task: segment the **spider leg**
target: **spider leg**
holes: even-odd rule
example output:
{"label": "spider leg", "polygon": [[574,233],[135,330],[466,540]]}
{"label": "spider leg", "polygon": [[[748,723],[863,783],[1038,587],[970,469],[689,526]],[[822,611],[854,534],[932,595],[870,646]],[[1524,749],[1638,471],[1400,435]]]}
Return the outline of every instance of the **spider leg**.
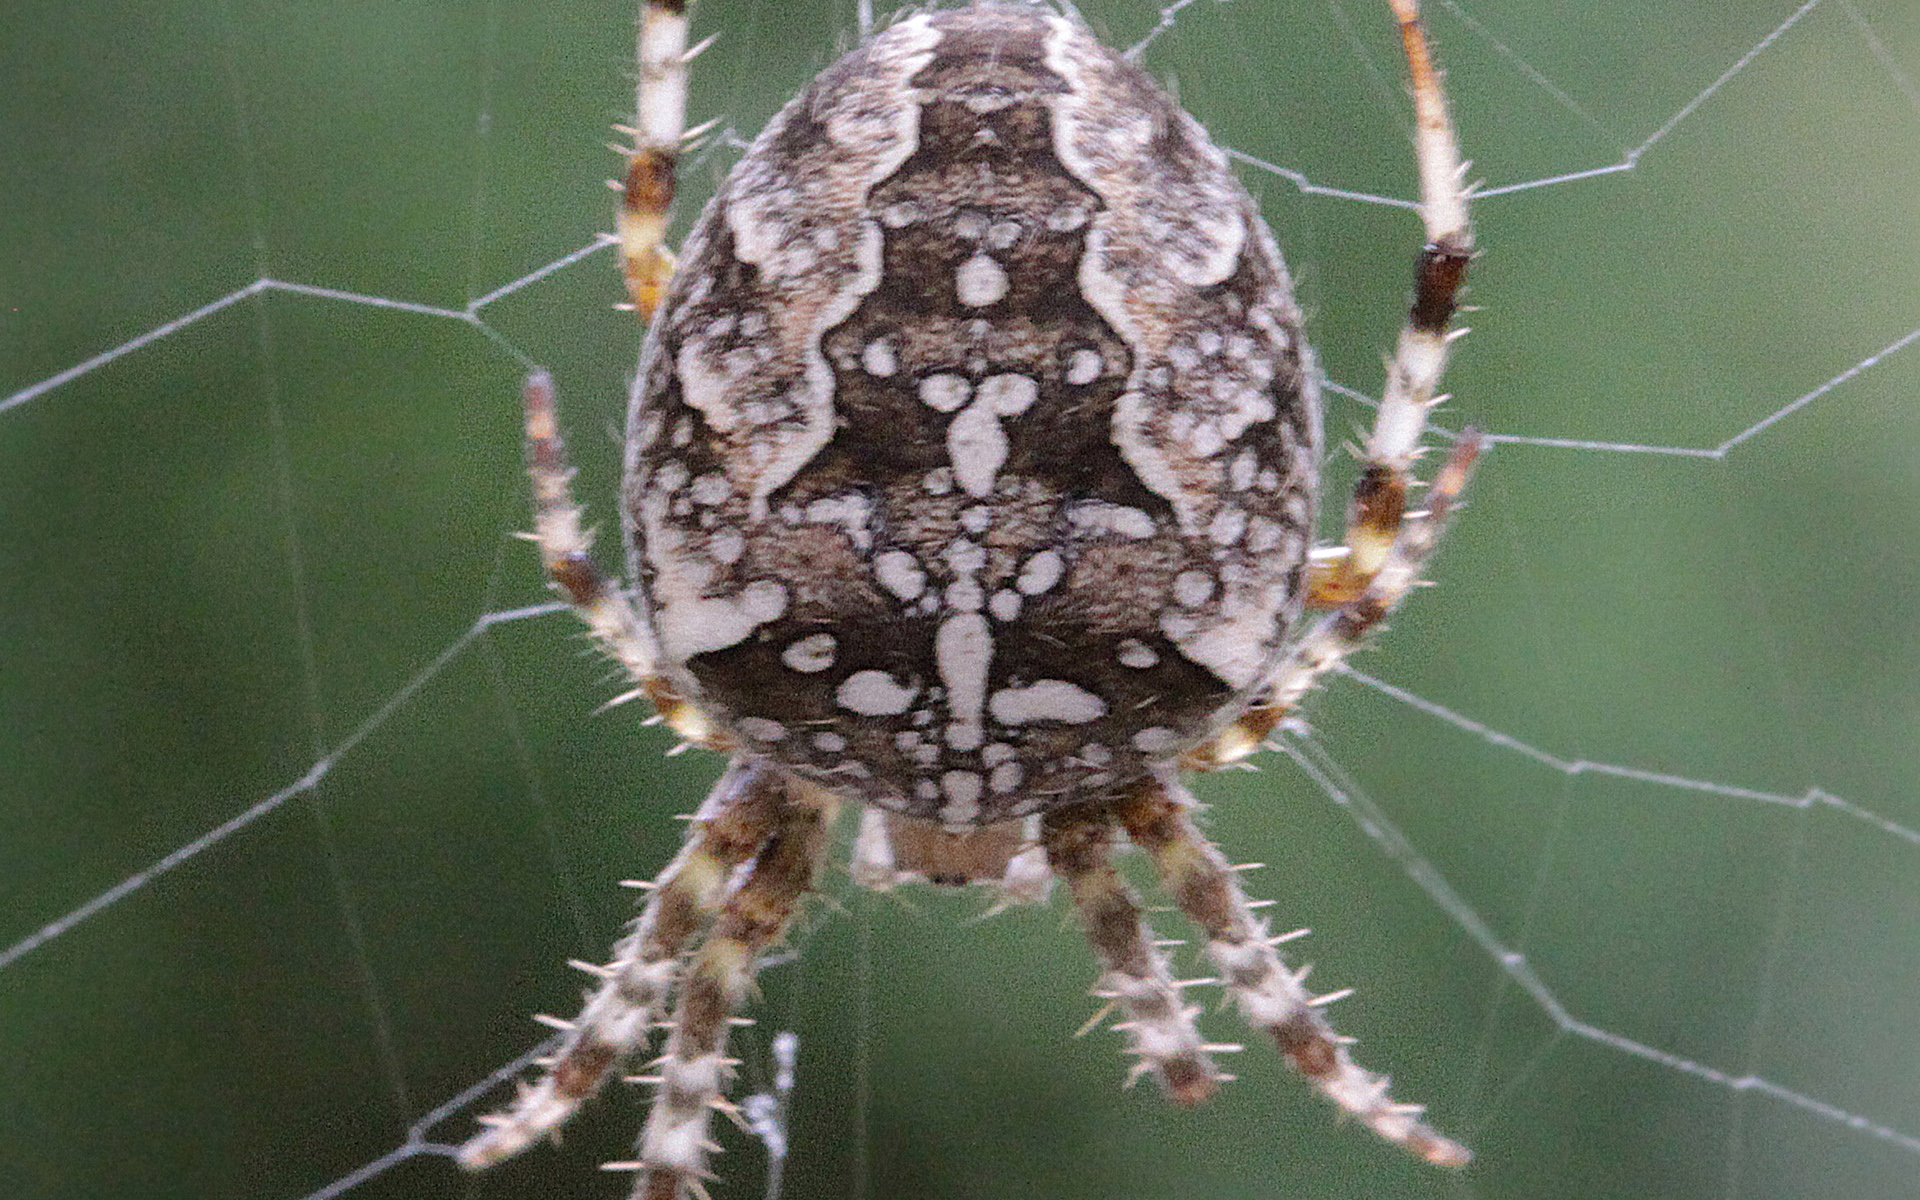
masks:
{"label": "spider leg", "polygon": [[616,947],[610,964],[588,968],[601,982],[567,1030],[563,1044],[538,1082],[524,1089],[509,1110],[480,1119],[485,1128],[460,1148],[457,1161],[468,1170],[478,1170],[513,1156],[557,1130],[646,1039],[650,1026],[661,1016],[684,949],[720,907],[734,870],[754,855],[780,825],[786,791],[766,768],[735,762],[694,816],[683,849],[649,887],[645,907]]}
{"label": "spider leg", "polygon": [[1414,460],[1419,456],[1429,411],[1446,398],[1437,394],[1453,334],[1450,325],[1473,251],[1463,167],[1438,68],[1434,65],[1415,0],[1391,0],[1400,26],[1411,75],[1416,124],[1415,142],[1426,243],[1418,259],[1414,298],[1391,360],[1375,423],[1363,449],[1363,470],[1349,508],[1346,552],[1317,576],[1314,600],[1325,608],[1353,601],[1385,563],[1401,530]]}
{"label": "spider leg", "polygon": [[1205,953],[1219,969],[1223,983],[1247,1024],[1268,1033],[1293,1067],[1308,1077],[1325,1096],[1384,1138],[1439,1166],[1466,1166],[1471,1152],[1423,1123],[1421,1106],[1396,1103],[1389,1094],[1389,1080],[1358,1067],[1346,1050],[1351,1040],[1336,1033],[1320,1009],[1329,998],[1316,998],[1303,987],[1306,971],[1291,971],[1280,959],[1266,925],[1255,917],[1238,879],[1220,852],[1197,831],[1190,817],[1194,803],[1171,773],[1117,805],[1116,813],[1133,843],[1151,855],[1165,890],[1209,938]]}
{"label": "spider leg", "polygon": [[640,19],[637,41],[636,125],[618,129],[632,137],[625,183],[617,186],[624,196],[617,218],[623,269],[632,303],[644,322],[650,322],[675,268],[675,257],[663,244],[675,190],[676,163],[686,132],[688,62],[700,49],[688,53],[686,0],[647,0]]}
{"label": "spider leg", "polygon": [[534,530],[530,538],[537,544],[550,584],[564,595],[598,641],[625,667],[632,678],[644,682],[655,676],[657,653],[651,636],[641,624],[622,590],[611,584],[591,556],[592,536],[581,524],[582,509],[570,494],[573,474],[559,427],[553,381],[548,373],[538,369],[529,375],[523,387],[526,461],[532,487]]}
{"label": "spider leg", "polygon": [[725,1106],[724,1092],[734,1064],[724,1055],[730,1019],[750,988],[762,953],[780,936],[815,883],[829,846],[828,833],[838,805],[831,793],[784,778],[772,828],[750,870],[728,898],[709,935],[691,957],[680,985],[667,1048],[659,1063],[651,1109],[639,1143],[639,1161],[610,1167],[636,1169],[633,1200],[673,1200],[687,1190],[699,1193],[711,1149],[708,1126],[712,1110]]}
{"label": "spider leg", "polygon": [[1451,342],[1464,331],[1450,328],[1474,249],[1463,166],[1439,70],[1435,65],[1415,0],[1390,0],[1400,27],[1410,71],[1415,117],[1415,147],[1426,241],[1418,260],[1413,300],[1392,357],[1375,422],[1362,450],[1363,468],[1350,503],[1344,547],[1316,556],[1309,582],[1309,605],[1334,609],[1271,668],[1253,706],[1219,736],[1189,753],[1184,764],[1192,769],[1214,768],[1252,753],[1327,671],[1335,667],[1384,621],[1418,583],[1422,565],[1437,544],[1448,514],[1457,504],[1484,443],[1477,431],[1465,431],[1425,497],[1425,511],[1408,512],[1409,495],[1429,411],[1448,398],[1438,392]]}
{"label": "spider leg", "polygon": [[681,697],[658,671],[657,646],[620,587],[611,582],[591,556],[592,536],[581,524],[582,507],[571,496],[573,470],[567,462],[564,442],[560,434],[553,383],[548,372],[536,370],[528,376],[523,391],[526,455],[533,496],[534,530],[530,537],[537,545],[551,585],[565,597],[599,643],[636,682],[637,688],[614,701],[645,697],[652,701],[666,723],[687,741],[726,753],[733,749],[728,739],[692,704]]}
{"label": "spider leg", "polygon": [[1358,596],[1319,620],[1290,649],[1269,673],[1264,697],[1235,724],[1256,729],[1260,739],[1295,709],[1318,680],[1360,646],[1419,582],[1422,567],[1438,543],[1448,520],[1465,488],[1482,447],[1480,434],[1470,429],[1463,434],[1427,492],[1425,511],[1410,515],[1386,557]]}
{"label": "spider leg", "polygon": [[1050,868],[1066,883],[1086,925],[1086,935],[1106,969],[1095,995],[1119,1004],[1126,1019],[1116,1027],[1129,1036],[1129,1052],[1138,1057],[1128,1081],[1151,1071],[1171,1099],[1185,1106],[1200,1103],[1212,1095],[1222,1077],[1207,1052],[1216,1048],[1204,1043],[1194,1022],[1200,1007],[1186,1002],[1169,970],[1167,957],[1156,945],[1129,887],[1111,862],[1115,823],[1105,807],[1082,806],[1045,813],[1041,838]]}

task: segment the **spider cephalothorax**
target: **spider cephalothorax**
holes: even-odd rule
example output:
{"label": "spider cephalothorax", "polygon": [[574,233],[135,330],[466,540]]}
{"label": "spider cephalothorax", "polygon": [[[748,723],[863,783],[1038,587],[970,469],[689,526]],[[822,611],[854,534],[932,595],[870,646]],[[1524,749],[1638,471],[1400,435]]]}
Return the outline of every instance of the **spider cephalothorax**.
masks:
{"label": "spider cephalothorax", "polygon": [[[1311,557],[1320,452],[1318,380],[1279,250],[1218,148],[1150,78],[1069,15],[1029,3],[983,3],[905,17],[827,69],[767,126],[694,226],[676,271],[659,245],[681,131],[686,29],[681,4],[653,0],[642,25],[640,110],[621,229],[635,304],[652,320],[631,397],[623,506],[632,593],[605,584],[585,553],[544,374],[526,390],[539,541],[550,573],[677,731],[734,759],[611,965],[547,1077],[461,1152],[483,1166],[554,1130],[676,1003],[635,1193],[667,1199],[702,1175],[709,1110],[724,1097],[726,1025],[755,967],[813,885],[839,805],[862,807],[854,878],[878,887],[909,878],[994,885],[1025,898],[1057,876],[1074,894],[1140,1066],[1181,1102],[1203,1100],[1221,1076],[1111,854],[1122,837],[1150,855],[1242,1013],[1327,1094],[1382,1135],[1440,1164],[1467,1158],[1353,1062],[1193,817],[1179,773],[1240,759],[1411,589],[1478,446],[1465,438],[1415,513],[1407,510],[1411,468],[1434,396],[1470,244],[1457,155],[1413,0],[1394,0],[1413,71],[1428,244],[1341,551]],[[1304,634],[1293,627],[1307,603],[1333,610]]]}

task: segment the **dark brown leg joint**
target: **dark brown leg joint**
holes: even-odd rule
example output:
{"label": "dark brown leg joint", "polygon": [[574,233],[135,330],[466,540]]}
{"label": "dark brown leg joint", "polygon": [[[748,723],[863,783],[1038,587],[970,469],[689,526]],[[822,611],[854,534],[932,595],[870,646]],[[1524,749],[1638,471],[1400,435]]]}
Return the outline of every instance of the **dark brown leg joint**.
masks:
{"label": "dark brown leg joint", "polygon": [[1432,334],[1445,333],[1457,308],[1457,296],[1464,285],[1472,255],[1470,251],[1441,242],[1428,245],[1421,253],[1416,272],[1415,298],[1409,314],[1409,322],[1415,329]]}

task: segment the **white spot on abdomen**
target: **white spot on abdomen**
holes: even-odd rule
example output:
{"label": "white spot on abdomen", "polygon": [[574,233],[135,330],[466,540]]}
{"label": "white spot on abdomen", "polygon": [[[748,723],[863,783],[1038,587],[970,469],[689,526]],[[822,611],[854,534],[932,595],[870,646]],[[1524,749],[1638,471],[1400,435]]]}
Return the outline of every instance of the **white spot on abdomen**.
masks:
{"label": "white spot on abdomen", "polygon": [[898,367],[897,355],[891,342],[885,337],[876,337],[867,343],[862,351],[861,358],[862,367],[869,374],[876,377],[885,377],[893,375]]}
{"label": "white spot on abdomen", "polygon": [[988,672],[992,651],[992,641],[986,617],[976,612],[955,615],[942,622],[935,633],[935,654],[937,670],[947,691],[947,701],[953,721],[947,732],[948,744],[958,749],[973,749],[981,744]]}
{"label": "white spot on abdomen", "polygon": [[955,274],[956,293],[961,304],[971,307],[979,307],[992,304],[1005,297],[1008,289],[1008,279],[1005,271],[997,261],[983,252],[977,252],[960,265]]}
{"label": "white spot on abdomen", "polygon": [[1079,204],[1069,204],[1048,211],[1043,221],[1049,230],[1056,232],[1070,232],[1082,227],[1088,222],[1092,215],[1088,208]]}
{"label": "white spot on abdomen", "polygon": [[1231,545],[1239,539],[1248,525],[1248,516],[1245,510],[1237,508],[1222,508],[1209,523],[1208,535],[1214,543],[1224,546]]}
{"label": "white spot on abdomen", "polygon": [[714,506],[724,503],[732,494],[731,483],[724,473],[716,471],[703,474],[692,481],[690,495],[695,504],[703,506]]}
{"label": "white spot on abdomen", "polygon": [[1039,390],[1037,382],[1030,376],[1014,373],[1004,373],[991,376],[982,381],[976,393],[977,403],[986,405],[996,414],[1003,417],[1017,415],[1026,411],[1038,399]]}
{"label": "white spot on abdomen", "polygon": [[1178,739],[1175,731],[1169,728],[1156,726],[1139,730],[1132,738],[1133,745],[1143,753],[1154,754],[1164,753],[1172,749],[1177,743]]}
{"label": "white spot on abdomen", "polygon": [[972,496],[986,496],[991,493],[995,478],[1008,454],[1008,440],[996,416],[987,405],[975,403],[954,418],[947,430],[947,449],[956,481]]}
{"label": "white spot on abdomen", "polygon": [[739,719],[736,723],[737,729],[750,739],[765,742],[776,742],[784,739],[788,732],[785,726],[778,722],[767,718],[752,716]]}
{"label": "white spot on abdomen", "polygon": [[953,412],[967,403],[972,397],[972,383],[963,376],[949,372],[939,372],[927,376],[920,381],[917,391],[920,399],[930,407],[942,412]]}
{"label": "white spot on abdomen", "polygon": [[916,694],[916,690],[903,685],[888,673],[878,670],[863,670],[848,677],[835,692],[835,700],[840,706],[857,713],[869,716],[897,715],[906,712]]}
{"label": "white spot on abdomen", "polygon": [[1250,449],[1245,449],[1236,457],[1229,470],[1229,483],[1235,490],[1246,490],[1252,486],[1258,466],[1254,452]]}
{"label": "white spot on abdomen", "polygon": [[1214,581],[1212,576],[1202,571],[1188,570],[1178,573],[1173,582],[1173,594],[1178,603],[1187,607],[1197,607],[1206,603],[1213,593]]}
{"label": "white spot on abdomen", "polygon": [[910,200],[901,200],[888,205],[880,211],[880,219],[888,228],[901,228],[924,219],[925,213],[920,205]]}
{"label": "white spot on abdomen", "polygon": [[871,546],[872,538],[869,523],[873,503],[864,495],[858,492],[847,492],[839,495],[820,498],[810,503],[805,510],[806,519],[812,522],[838,525],[844,530],[856,549],[863,552]]}
{"label": "white spot on abdomen", "polygon": [[696,580],[684,570],[658,572],[655,578],[655,619],[665,653],[672,661],[683,662],[696,655],[728,648],[746,640],[756,628],[781,616],[788,605],[787,587],[771,580],[755,580],[734,595],[714,598],[699,595],[705,580]]}
{"label": "white spot on abdomen", "polygon": [[924,591],[926,580],[925,572],[911,553],[898,549],[881,552],[874,560],[874,574],[881,586],[901,600],[911,601],[918,598]]}
{"label": "white spot on abdomen", "polygon": [[1109,532],[1136,539],[1145,539],[1153,536],[1155,529],[1152,517],[1142,509],[1096,500],[1089,500],[1073,504],[1067,511],[1068,520],[1082,532]]}
{"label": "white spot on abdomen", "polygon": [[1062,680],[1041,680],[1027,686],[1004,688],[994,693],[990,702],[990,711],[996,720],[1005,725],[1018,725],[1041,721],[1058,721],[1071,724],[1082,724],[1098,719],[1107,713],[1107,705],[1100,697],[1070,682]]}
{"label": "white spot on abdomen", "polygon": [[714,533],[709,539],[707,548],[710,555],[715,561],[723,565],[731,565],[739,561],[744,554],[746,546],[745,536],[737,529],[727,528]]}
{"label": "white spot on abdomen", "polygon": [[818,633],[799,639],[788,645],[782,653],[782,661],[788,668],[801,673],[816,673],[830,668],[835,660],[837,642],[832,634]]}
{"label": "white spot on abdomen", "polygon": [[1082,386],[1091,383],[1100,377],[1104,369],[1103,359],[1097,351],[1087,348],[1075,349],[1069,358],[1066,370],[1066,378],[1069,385]]}
{"label": "white spot on abdomen", "polygon": [[979,800],[983,787],[982,777],[976,772],[954,770],[943,773],[940,782],[941,791],[948,801],[940,810],[940,820],[949,825],[962,825],[971,823],[979,814]]}
{"label": "white spot on abdomen", "polygon": [[1018,590],[1027,595],[1036,595],[1046,592],[1058,582],[1064,573],[1064,561],[1058,552],[1044,549],[1026,560],[1016,580]]}

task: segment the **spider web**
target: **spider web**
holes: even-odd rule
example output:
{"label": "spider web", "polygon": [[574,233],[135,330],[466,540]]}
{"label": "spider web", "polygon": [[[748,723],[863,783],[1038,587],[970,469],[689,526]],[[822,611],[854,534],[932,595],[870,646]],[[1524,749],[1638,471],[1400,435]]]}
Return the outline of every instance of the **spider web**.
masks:
{"label": "spider web", "polygon": [[[1213,832],[1308,940],[1320,987],[1358,986],[1335,1020],[1481,1157],[1466,1176],[1436,1176],[1340,1127],[1263,1053],[1241,1055],[1240,1081],[1199,1114],[1124,1092],[1110,1034],[1074,1043],[1093,969],[1077,933],[1048,912],[977,921],[966,897],[871,898],[836,880],[741,1040],[745,1092],[768,1087],[775,1028],[801,1034],[788,1195],[1920,1197],[1920,687],[1920,538],[1920,349],[1920,16],[1898,0],[1541,6],[1472,0],[1429,11],[1481,191],[1475,315],[1449,384],[1496,445],[1433,574],[1385,639],[1315,698],[1304,730],[1257,775],[1204,781]],[[301,9],[228,3],[64,6],[19,14],[0,53],[5,91],[0,581],[0,1090],[0,1171],[27,1197],[619,1195],[592,1164],[624,1155],[640,1107],[614,1094],[550,1150],[469,1182],[442,1158],[539,1037],[523,1015],[573,1005],[561,959],[601,956],[628,907],[610,881],[658,869],[718,766],[595,704],[613,691],[509,534],[524,523],[514,394],[526,364],[555,368],[588,503],[609,520],[621,402],[637,335],[613,300],[601,132],[625,104],[632,6],[456,4]],[[1381,3],[1085,3],[1089,18],[1165,78],[1240,158],[1294,264],[1334,396],[1330,429],[1359,427],[1402,306],[1415,239],[1400,67]],[[708,4],[697,25],[721,40],[695,73],[694,118],[749,133],[856,31],[855,5]],[[759,1195],[769,1182],[761,1149],[733,1134],[718,1195]],[[690,167],[682,223],[734,155],[724,134]]]}

